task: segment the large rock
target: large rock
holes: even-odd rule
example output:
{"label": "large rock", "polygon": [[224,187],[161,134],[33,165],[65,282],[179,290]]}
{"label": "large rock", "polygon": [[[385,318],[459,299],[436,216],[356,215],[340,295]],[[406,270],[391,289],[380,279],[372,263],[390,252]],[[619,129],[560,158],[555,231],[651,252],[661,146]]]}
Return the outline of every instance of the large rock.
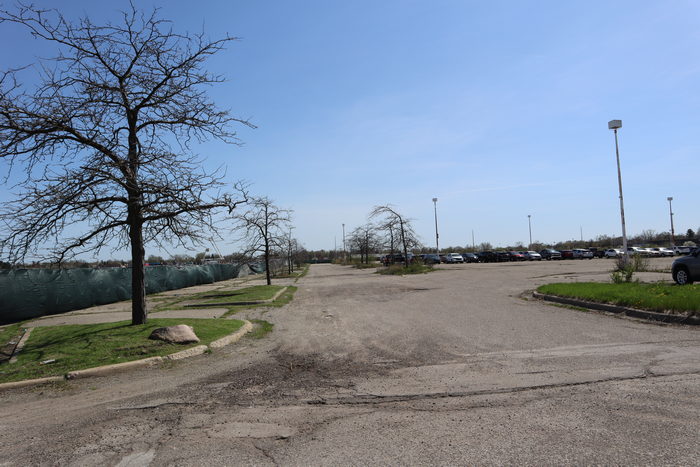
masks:
{"label": "large rock", "polygon": [[179,325],[158,328],[153,331],[149,337],[149,339],[160,340],[171,343],[186,344],[199,342],[200,340],[196,335],[192,327],[188,325],[181,324]]}

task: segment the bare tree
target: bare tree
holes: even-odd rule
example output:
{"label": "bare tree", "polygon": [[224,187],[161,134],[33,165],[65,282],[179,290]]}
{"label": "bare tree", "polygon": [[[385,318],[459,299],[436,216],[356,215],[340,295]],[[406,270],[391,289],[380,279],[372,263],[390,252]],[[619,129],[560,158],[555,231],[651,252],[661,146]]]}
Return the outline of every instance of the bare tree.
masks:
{"label": "bare tree", "polygon": [[287,264],[288,274],[291,275],[294,270],[294,265],[297,258],[300,247],[299,246],[299,241],[292,236],[292,231],[293,227],[290,226],[288,230],[284,236],[284,249],[286,254],[287,260]]}
{"label": "bare tree", "polygon": [[408,250],[420,244],[414,231],[410,220],[399,213],[390,205],[375,206],[370,214],[369,218],[383,218],[383,222],[379,225],[389,231],[391,236],[392,250],[395,236],[397,236],[404,255],[405,262],[405,266],[409,267],[408,254]]}
{"label": "bare tree", "polygon": [[349,234],[349,241],[351,249],[355,249],[360,252],[361,262],[369,263],[369,253],[378,247],[379,242],[379,238],[377,234],[377,227],[370,223],[361,226],[356,228]]}
{"label": "bare tree", "polygon": [[234,216],[238,223],[236,228],[242,231],[243,237],[248,245],[247,252],[251,254],[262,254],[265,262],[267,285],[271,285],[271,277],[270,258],[275,248],[283,249],[285,242],[285,234],[291,221],[291,210],[282,209],[277,206],[268,197],[253,197],[248,201],[247,208]]}
{"label": "bare tree", "polygon": [[[210,40],[203,36],[173,33],[171,23],[159,18],[157,10],[145,15],[134,8],[122,13],[120,24],[95,25],[88,17],[72,23],[55,10],[42,10],[20,4],[16,12],[0,11],[0,21],[23,25],[34,38],[53,43],[60,51],[56,57],[41,61],[36,69],[40,84],[28,92],[20,85],[22,74],[34,68],[9,70],[0,74],[0,157],[26,170],[26,179],[15,188],[21,191],[17,199],[3,207],[0,217],[7,233],[0,241],[0,253],[16,263],[28,255],[45,256],[60,264],[66,259],[85,252],[97,252],[106,245],[116,248],[130,247],[132,267],[132,324],[146,323],[144,254],[146,243],[182,245],[211,238],[217,209],[232,210],[246,197],[222,192],[222,171],[207,172],[191,151],[190,143],[212,138],[235,144],[239,142],[230,126],[236,122],[252,127],[247,121],[232,117],[228,110],[219,109],[208,97],[205,88],[224,80],[202,69],[206,59],[221,51],[234,37]],[[83,233],[73,233],[80,226]]]}

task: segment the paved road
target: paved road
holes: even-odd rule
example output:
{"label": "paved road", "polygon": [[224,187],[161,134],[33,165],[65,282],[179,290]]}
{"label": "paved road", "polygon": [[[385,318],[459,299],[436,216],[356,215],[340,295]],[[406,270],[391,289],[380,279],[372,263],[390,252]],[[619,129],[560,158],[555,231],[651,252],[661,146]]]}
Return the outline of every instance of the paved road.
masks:
{"label": "paved road", "polygon": [[[2,393],[0,424],[3,430],[0,464],[123,465],[208,465],[511,464],[664,464],[691,465],[700,463],[700,330],[685,326],[653,324],[553,306],[523,298],[522,293],[544,282],[607,279],[610,261],[582,261],[444,266],[427,276],[379,277],[371,271],[317,264],[301,282],[294,303],[261,316],[275,324],[275,331],[263,340],[246,339],[239,345],[163,368],[65,384],[54,388]],[[667,274],[646,273],[645,280],[668,279]]]}

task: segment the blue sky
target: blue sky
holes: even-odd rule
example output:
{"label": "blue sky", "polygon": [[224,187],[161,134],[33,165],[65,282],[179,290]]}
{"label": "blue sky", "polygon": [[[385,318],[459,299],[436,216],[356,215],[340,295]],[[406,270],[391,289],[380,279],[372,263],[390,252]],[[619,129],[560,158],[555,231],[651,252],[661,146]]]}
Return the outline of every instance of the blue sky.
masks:
{"label": "blue sky", "polygon": [[[308,249],[329,249],[342,242],[342,223],[348,231],[364,222],[374,205],[390,203],[414,221],[416,230],[427,245],[434,245],[433,197],[437,197],[441,245],[469,245],[473,229],[476,243],[487,241],[497,246],[529,241],[527,215],[532,215],[533,240],[548,242],[578,238],[621,234],[613,135],[606,122],[621,118],[620,145],[628,233],[669,230],[668,197],[673,195],[676,231],[699,228],[698,192],[700,69],[700,3],[689,1],[581,1],[577,2],[375,1],[332,2],[320,1],[201,1],[195,10],[192,2],[171,1],[160,4],[162,16],[172,20],[177,31],[204,31],[214,39],[228,33],[241,39],[210,62],[212,70],[225,74],[229,81],[211,91],[218,103],[259,126],[255,130],[239,128],[242,148],[211,143],[195,148],[212,166],[227,164],[230,181],[242,179],[252,182],[252,190],[294,210],[295,234]],[[0,52],[4,67],[25,64],[48,51],[17,28],[0,25],[0,40],[15,45]],[[62,12],[72,19],[86,12],[96,23],[111,18],[128,3],[120,2],[61,1]],[[223,241],[219,246],[225,253],[235,248]],[[137,1],[139,7],[150,8],[154,2]]]}

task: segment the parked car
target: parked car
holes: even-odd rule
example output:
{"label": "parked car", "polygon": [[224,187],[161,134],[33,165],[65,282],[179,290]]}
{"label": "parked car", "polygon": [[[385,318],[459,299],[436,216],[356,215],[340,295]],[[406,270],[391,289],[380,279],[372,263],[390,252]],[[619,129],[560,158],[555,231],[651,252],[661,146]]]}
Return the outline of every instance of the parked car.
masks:
{"label": "parked car", "polygon": [[562,255],[560,254],[562,253],[557,250],[553,249],[544,249],[540,251],[540,253],[541,257],[546,260],[555,260],[562,259]]}
{"label": "parked car", "polygon": [[638,247],[628,247],[628,254],[631,255],[638,255],[642,256],[647,257],[651,256],[651,253],[645,249]]}
{"label": "parked car", "polygon": [[674,256],[675,253],[671,249],[662,247],[657,249],[661,254],[661,256]]}
{"label": "parked car", "polygon": [[467,252],[460,254],[463,258],[465,263],[476,263],[480,262],[479,258],[476,254]]}
{"label": "parked car", "polygon": [[700,249],[695,248],[691,254],[678,258],[672,263],[672,275],[673,279],[677,284],[682,285],[691,284],[695,281],[700,281]]}
{"label": "parked car", "polygon": [[487,263],[492,262],[497,262],[498,260],[498,256],[495,252],[491,251],[484,251],[476,253],[476,255],[479,259],[479,262]]}
{"label": "parked car", "polygon": [[453,253],[453,252],[445,255],[445,262],[448,263],[464,263],[464,260],[462,256],[458,253]]}
{"label": "parked car", "polygon": [[497,259],[498,257],[497,261],[502,262],[509,262],[510,260],[510,256],[508,252],[506,251],[496,251]]}
{"label": "parked car", "polygon": [[605,253],[605,251],[604,249],[600,249],[596,247],[592,247],[587,249],[592,252],[594,257],[599,258],[603,258]]}
{"label": "parked car", "polygon": [[564,259],[572,259],[574,258],[574,254],[573,250],[561,250],[561,258]]}
{"label": "parked car", "polygon": [[[405,263],[404,254],[387,254],[382,257],[382,263],[386,266],[393,264],[401,264]],[[414,256],[412,253],[408,253],[408,263],[410,264],[414,261]]]}
{"label": "parked car", "polygon": [[522,252],[525,256],[527,260],[534,261],[532,260],[540,261],[542,260],[542,256],[538,253],[534,251],[525,251],[527,252]]}
{"label": "parked car", "polygon": [[440,256],[437,254],[423,254],[421,256],[424,264],[440,264],[441,260],[440,261]]}
{"label": "parked car", "polygon": [[622,256],[623,252],[621,249],[609,249],[605,250],[604,255],[607,258],[617,258],[621,256]]}
{"label": "parked car", "polygon": [[515,251],[510,251],[506,253],[508,253],[509,259],[511,261],[525,261],[526,259],[525,255],[521,252]]}
{"label": "parked car", "polygon": [[593,259],[594,257],[594,253],[587,249],[574,249],[573,252],[573,257],[577,259]]}
{"label": "parked car", "polygon": [[676,255],[686,255],[690,253],[692,248],[688,246],[675,246],[671,249],[675,252]]}
{"label": "parked car", "polygon": [[653,248],[647,247],[648,248],[642,248],[648,252],[648,256],[653,257],[660,257],[662,256],[658,248]]}

